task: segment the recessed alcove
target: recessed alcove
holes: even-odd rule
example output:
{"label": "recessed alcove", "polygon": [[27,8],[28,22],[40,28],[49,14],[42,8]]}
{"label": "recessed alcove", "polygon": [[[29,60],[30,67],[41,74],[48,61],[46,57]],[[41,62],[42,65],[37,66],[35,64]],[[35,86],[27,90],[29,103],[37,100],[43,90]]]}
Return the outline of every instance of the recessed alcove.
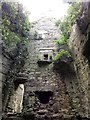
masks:
{"label": "recessed alcove", "polygon": [[39,51],[38,61],[36,62],[40,65],[38,66],[42,65],[46,65],[52,62],[54,57],[54,48],[41,48]]}
{"label": "recessed alcove", "polygon": [[40,102],[40,103],[44,104],[48,104],[50,99],[50,97],[54,96],[53,95],[53,92],[51,91],[36,91],[35,94],[38,98]]}
{"label": "recessed alcove", "polygon": [[48,60],[48,54],[44,54],[44,60]]}

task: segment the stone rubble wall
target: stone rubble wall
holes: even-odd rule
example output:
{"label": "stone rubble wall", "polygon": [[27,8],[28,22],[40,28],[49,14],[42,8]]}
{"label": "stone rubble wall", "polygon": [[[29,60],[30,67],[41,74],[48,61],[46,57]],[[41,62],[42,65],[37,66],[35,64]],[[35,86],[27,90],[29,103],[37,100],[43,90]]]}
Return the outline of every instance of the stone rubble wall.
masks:
{"label": "stone rubble wall", "polygon": [[[89,85],[90,81],[90,68],[88,59],[83,54],[84,48],[85,50],[85,45],[89,38],[88,39],[88,35],[90,31],[89,22],[90,24],[90,10],[89,3],[84,3],[85,5],[83,9],[84,10],[80,19],[77,23],[73,26],[71,35],[69,45],[73,55],[74,59],[74,64],[77,75],[78,81],[78,86],[80,93],[80,104],[79,108],[80,106],[79,114],[84,117],[90,117],[90,97],[89,99],[90,93]],[[87,25],[86,23],[88,23],[88,27]],[[87,27],[87,28],[85,27],[86,25]],[[79,26],[78,24],[79,21]],[[89,19],[86,19],[87,18]]]}
{"label": "stone rubble wall", "polygon": [[1,80],[1,84],[0,85],[1,85],[3,90],[2,93],[2,102],[3,108],[2,108],[4,111],[9,97],[9,89],[7,88],[8,84],[7,79],[8,73],[11,69],[10,70],[11,59],[9,55],[9,53],[8,55],[5,51],[3,54],[1,53],[0,59],[1,57],[0,62],[0,66],[1,70],[0,68]]}
{"label": "stone rubble wall", "polygon": [[[50,101],[49,102],[47,108],[44,104],[43,108],[48,110],[49,111],[48,114],[52,114],[53,112],[53,115],[57,113],[55,111],[61,115],[72,115],[76,116],[80,115],[83,117],[85,117],[82,111],[82,102],[81,98],[82,98],[81,94],[81,90],[79,86],[78,75],[75,71],[74,66],[75,68],[75,64],[71,63],[63,64],[61,62],[61,65],[58,64],[55,71],[53,64],[43,65],[42,63],[39,67],[38,61],[39,57],[39,49],[44,48],[55,48],[57,51],[57,49],[54,43],[53,42],[53,38],[51,38],[47,37],[49,38],[44,38],[41,40],[31,40],[29,45],[28,46],[28,50],[29,54],[28,58],[24,67],[26,74],[28,74],[29,77],[28,80],[25,85],[24,103],[24,107],[23,111],[27,113],[29,112],[30,113],[35,112],[36,116],[40,109],[42,109],[42,105],[38,99],[35,95],[35,91],[53,91],[54,95]],[[51,102],[52,104],[52,109],[51,111],[50,104]],[[55,55],[57,52],[56,50]],[[73,45],[71,44],[70,44],[71,46]],[[46,27],[45,24],[44,26]],[[37,101],[39,102],[34,102]]]}
{"label": "stone rubble wall", "polygon": [[1,56],[2,52],[0,49],[0,118],[1,120],[2,108],[2,54]]}
{"label": "stone rubble wall", "polygon": [[[9,112],[15,112],[20,113],[22,109],[23,96],[24,90],[24,84],[22,88],[21,85],[24,83],[20,83],[19,85],[18,81],[16,84],[15,81],[17,78],[18,70],[16,65],[16,61],[13,59],[12,55],[7,52],[6,49],[3,49],[3,53],[1,54],[0,65],[1,83],[3,84],[0,84],[2,87],[2,112],[8,113]],[[22,66],[21,67],[22,69]]]}
{"label": "stone rubble wall", "polygon": [[[38,108],[38,111],[40,109],[37,104],[36,106],[35,99],[36,99],[35,96],[34,92],[37,91],[51,91],[55,94],[50,102],[52,103],[52,107],[51,107],[49,102],[47,106],[45,109],[48,109],[49,112],[55,114],[55,110],[57,113],[61,112],[61,114],[69,114],[70,112],[71,107],[69,101],[69,97],[67,93],[66,87],[64,81],[60,75],[60,74],[54,71],[53,68],[53,64],[47,65],[43,65],[43,63],[40,67],[37,62],[38,62],[39,49],[42,48],[51,47],[55,46],[52,41],[51,39],[51,41],[47,39],[48,40],[44,40],[30,41],[30,43],[28,47],[29,52],[29,56],[25,65],[26,71],[27,75],[28,73],[29,79],[28,77],[28,82],[26,82],[25,86],[24,103],[24,111],[26,111],[33,110]],[[34,95],[32,95],[30,97],[30,93]],[[32,101],[34,102],[31,102]]]}

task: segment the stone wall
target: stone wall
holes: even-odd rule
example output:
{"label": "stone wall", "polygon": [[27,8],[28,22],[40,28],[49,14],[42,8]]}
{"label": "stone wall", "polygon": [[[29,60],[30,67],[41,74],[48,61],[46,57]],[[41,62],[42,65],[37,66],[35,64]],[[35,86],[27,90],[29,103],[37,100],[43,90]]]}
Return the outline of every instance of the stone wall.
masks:
{"label": "stone wall", "polygon": [[90,18],[90,10],[89,3],[84,3],[84,4],[83,8],[84,7],[82,15],[75,25],[73,26],[70,40],[69,45],[71,50],[73,54],[74,60],[75,69],[77,73],[78,82],[78,86],[80,93],[80,95],[79,93],[81,100],[80,99],[80,104],[79,108],[80,106],[79,114],[84,117],[90,117],[90,97],[89,99],[90,93],[89,89],[90,77],[90,56],[89,58],[90,54],[90,29],[89,25],[90,21],[89,22]]}
{"label": "stone wall", "polygon": [[1,56],[2,52],[2,49],[0,49],[0,118],[1,120],[2,108],[2,71],[1,73],[2,69],[2,54]]}
{"label": "stone wall", "polygon": [[[25,74],[24,76],[21,72],[22,68],[22,65],[17,63],[21,63],[21,59],[18,61],[19,60],[15,61],[16,58],[11,54],[3,47],[3,51],[1,55],[0,66],[0,75],[1,75],[0,77],[2,78],[1,81],[2,85],[1,83],[2,87],[2,110],[3,118],[5,117],[5,113],[7,115],[9,113],[21,113],[22,109],[23,96],[24,90],[24,85],[23,85],[27,78]],[[19,66],[19,70],[18,68]]]}
{"label": "stone wall", "polygon": [[[52,105],[52,113],[54,111],[55,114],[55,108],[53,108],[54,107],[56,107],[57,111],[61,110],[60,109],[62,110],[60,111],[67,112],[69,108],[68,109],[69,104],[68,95],[64,95],[66,94],[66,90],[64,80],[62,80],[61,75],[60,77],[59,73],[54,72],[53,68],[53,64],[47,63],[44,64],[44,63],[38,64],[38,60],[39,50],[40,48],[44,48],[44,45],[46,49],[46,42],[48,45],[48,49],[50,44],[49,45],[48,40],[44,40],[42,41],[30,41],[29,48],[29,57],[27,63],[25,67],[27,68],[28,76],[29,74],[28,82],[26,82],[25,87],[25,98],[24,107],[26,107],[25,111],[29,111],[30,107],[31,108],[34,110],[35,109],[37,109],[39,110],[40,108],[39,109],[37,108],[41,106],[38,105],[32,106],[36,103],[33,103],[33,105],[31,105],[31,101],[30,103],[29,98],[31,99],[31,96],[34,100],[39,98],[35,97],[35,92],[38,91],[51,91],[53,93],[53,97],[51,102],[53,102]],[[49,104],[42,105],[41,103],[37,103],[44,107],[48,106],[48,109],[50,109],[50,108]],[[32,100],[30,100],[34,102],[36,102]],[[40,45],[43,44],[43,46]],[[39,112],[37,110],[35,111]],[[54,105],[57,104],[56,106]],[[47,108],[42,108],[45,109]],[[40,64],[40,66],[38,65]],[[66,96],[66,100],[65,98]],[[61,103],[61,107],[60,106]],[[33,109],[32,107],[33,106]]]}
{"label": "stone wall", "polygon": [[[29,44],[28,45],[28,51],[29,55],[25,65],[24,68],[26,74],[28,74],[28,80],[25,84],[24,101],[23,105],[24,105],[23,111],[25,115],[30,117],[30,114],[34,114],[36,118],[41,117],[44,119],[43,117],[50,117],[56,120],[58,118],[59,120],[61,116],[68,118],[69,117],[75,115],[75,114],[77,111],[78,107],[75,106],[77,105],[78,106],[80,101],[78,100],[77,95],[78,94],[75,94],[79,92],[77,88],[77,80],[74,69],[73,70],[73,65],[70,66],[71,62],[66,64],[62,62],[56,66],[54,68],[54,63],[53,65],[52,60],[50,61],[45,60],[43,56],[41,59],[40,55],[40,54],[44,54],[42,56],[47,53],[44,53],[48,50],[47,55],[50,51],[49,50],[53,50],[53,56],[55,56],[57,52],[57,48],[54,43],[53,41],[54,36],[52,37],[45,37],[41,40],[31,40]],[[58,36],[55,38],[58,39]],[[43,50],[43,52],[39,52]],[[55,31],[53,30],[52,30],[53,32]],[[48,99],[47,101],[45,100]]]}
{"label": "stone wall", "polygon": [[9,80],[7,80],[7,75],[9,79],[9,77],[8,74],[11,69],[10,67],[11,61],[11,59],[9,55],[5,50],[1,55],[1,62],[0,60],[1,64],[0,62],[1,66],[1,72],[0,70],[1,74],[2,80],[1,78],[2,82],[1,80],[2,84],[1,83],[2,87],[2,104],[3,108],[2,108],[4,111],[9,98],[9,94],[10,90],[9,92],[10,88],[9,90],[8,86],[9,88],[8,83]]}
{"label": "stone wall", "polygon": [[[3,102],[5,107],[3,109],[10,113],[8,114],[11,115],[7,117],[7,120],[11,119],[14,120],[26,120],[30,119],[41,120],[49,119],[58,120],[60,119],[77,120],[90,118],[90,107],[89,109],[90,103],[90,69],[90,37],[89,14],[90,12],[89,7],[90,9],[89,4],[85,3],[86,5],[84,6],[82,15],[81,17],[77,19],[77,23],[73,26],[70,40],[69,45],[71,52],[72,50],[73,61],[71,62],[60,61],[60,63],[56,64],[57,65],[53,64],[53,58],[57,53],[57,48],[53,42],[54,38],[58,40],[59,35],[58,31],[54,25],[53,23],[53,29],[51,23],[51,19],[49,22],[44,20],[34,25],[37,27],[33,28],[33,29],[37,30],[41,37],[42,34],[42,39],[39,38],[30,40],[29,44],[28,45],[28,53],[27,59],[23,68],[19,73],[17,71],[17,69],[14,69],[17,64],[15,62],[13,65],[15,66],[12,66],[12,62],[10,64],[11,59],[7,54],[3,55],[3,72],[1,71],[2,76],[3,74],[3,85],[6,92],[6,94],[4,90],[4,102]],[[10,89],[6,89],[4,84],[6,84],[7,88],[9,88]],[[21,84],[23,84],[23,89],[21,88]],[[2,61],[0,59],[1,63],[0,63],[2,66]],[[21,113],[18,115],[17,117],[17,113]],[[13,72],[18,73],[18,74],[13,74],[15,73]],[[23,96],[23,91],[24,93],[24,99]],[[49,26],[48,22],[49,24],[50,22],[50,28]],[[23,101],[23,105],[22,107],[22,103]],[[23,106],[23,110],[22,112],[22,108]],[[45,29],[44,31],[42,30]],[[11,65],[12,67],[10,68]]]}

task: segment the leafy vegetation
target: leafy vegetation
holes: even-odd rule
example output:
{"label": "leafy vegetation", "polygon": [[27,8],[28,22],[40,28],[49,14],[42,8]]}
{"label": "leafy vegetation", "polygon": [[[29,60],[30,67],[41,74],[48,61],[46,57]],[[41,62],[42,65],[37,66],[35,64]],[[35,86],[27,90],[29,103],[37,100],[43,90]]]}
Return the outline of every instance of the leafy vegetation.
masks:
{"label": "leafy vegetation", "polygon": [[23,13],[23,8],[21,4],[13,2],[2,2],[2,35],[3,45],[3,49],[7,51],[13,59],[14,66],[13,67],[14,71],[15,71],[19,72],[21,68],[22,68],[25,63],[25,61],[27,57],[28,53],[27,49],[27,45],[29,40],[29,35],[30,23],[26,13],[24,11]]}
{"label": "leafy vegetation", "polygon": [[[17,77],[18,73],[23,71],[23,67],[27,58],[28,54],[27,46],[29,39],[29,35],[30,23],[28,19],[27,14],[24,12],[23,11],[22,5],[19,4],[14,2],[2,2],[1,6],[2,8],[2,46],[3,54],[6,55],[11,56],[9,57],[13,59],[10,62],[10,70],[6,72],[8,72],[8,76],[6,76],[6,79],[2,87],[3,96],[3,104],[8,101],[13,93],[13,86],[14,82]],[[4,106],[6,107],[9,105],[7,104]],[[9,98],[8,99],[8,100],[5,99]],[[8,95],[9,93],[9,97]]]}
{"label": "leafy vegetation", "polygon": [[54,40],[54,41],[58,46],[59,47],[62,45],[67,44],[68,40],[67,41],[62,33],[60,36],[60,39],[58,40]]}
{"label": "leafy vegetation", "polygon": [[67,44],[69,39],[72,27],[75,22],[77,17],[80,13],[80,3],[78,2],[76,3],[74,3],[70,4],[68,9],[67,14],[64,18],[63,20],[59,20],[56,22],[56,26],[58,26],[61,32],[60,39],[56,41],[58,42],[56,42],[58,45]]}
{"label": "leafy vegetation", "polygon": [[71,56],[71,54],[69,52],[62,49],[54,58],[54,62],[58,61],[62,59],[70,58]]}
{"label": "leafy vegetation", "polygon": [[80,3],[78,2],[76,3],[69,4],[69,9],[68,7],[67,15],[62,19],[64,20],[59,20],[56,22],[56,26],[59,27],[59,28],[61,32],[60,39],[59,40],[55,40],[55,43],[58,45],[59,49],[59,53],[55,56],[54,61],[55,63],[55,61],[66,60],[67,58],[71,58],[71,56],[70,52],[65,50],[65,49],[64,47],[61,51],[61,46],[64,45],[66,45],[68,48],[68,43],[69,39],[73,24],[75,23],[77,17],[80,13],[80,9],[81,11],[80,7]]}
{"label": "leafy vegetation", "polygon": [[21,5],[17,3],[15,4],[14,2],[14,4],[10,2],[11,3],[7,2],[8,3],[4,2],[2,4],[2,35],[3,45],[5,45],[5,47],[10,46],[8,47],[15,46],[15,44],[19,43],[17,42],[27,41],[29,37],[29,34],[30,24],[27,16],[24,12],[23,14],[23,9]]}

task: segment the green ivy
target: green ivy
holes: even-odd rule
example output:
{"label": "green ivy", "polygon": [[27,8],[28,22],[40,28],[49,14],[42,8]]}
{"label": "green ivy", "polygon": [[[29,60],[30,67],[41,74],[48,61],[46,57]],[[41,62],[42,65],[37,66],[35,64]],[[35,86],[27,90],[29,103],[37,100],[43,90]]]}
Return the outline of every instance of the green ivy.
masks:
{"label": "green ivy", "polygon": [[23,10],[22,5],[21,5],[17,3],[9,2],[11,3],[7,2],[2,2],[2,35],[3,45],[8,48],[9,47],[15,46],[17,43],[21,41],[22,42],[26,41],[27,42],[29,38],[30,23],[26,13],[23,13]]}
{"label": "green ivy", "polygon": [[67,50],[66,52],[63,48],[54,58],[54,62],[59,61],[62,59],[63,56],[64,59],[67,58],[71,57],[71,55]]}
{"label": "green ivy", "polygon": [[68,43],[68,41],[62,33],[60,36],[60,39],[58,40],[54,40],[55,44],[58,45],[59,48],[60,46]]}
{"label": "green ivy", "polygon": [[13,64],[14,62],[13,69],[15,68],[18,72],[22,69],[22,68],[25,63],[26,58],[27,59],[28,54],[27,45],[28,47],[29,37],[30,23],[28,17],[26,13],[24,12],[23,11],[22,5],[18,4],[19,3],[9,2],[11,3],[7,2],[2,2],[2,36],[3,44],[3,48],[7,50],[7,51],[13,59]]}
{"label": "green ivy", "polygon": [[61,32],[60,39],[56,41],[58,42],[56,42],[58,45],[67,44],[69,39],[73,24],[75,23],[77,17],[80,13],[80,9],[81,11],[80,7],[80,3],[78,2],[70,4],[68,9],[67,14],[64,18],[63,20],[59,20],[56,22],[56,26],[58,26]]}
{"label": "green ivy", "polygon": [[63,49],[64,50],[60,50],[62,45],[66,45],[68,48],[68,43],[69,39],[73,24],[75,23],[77,17],[80,13],[80,9],[81,11],[80,6],[80,2],[76,2],[76,3],[69,4],[69,8],[68,9],[67,14],[64,18],[63,20],[59,20],[56,22],[56,26],[59,27],[59,28],[61,32],[59,40],[56,40],[54,41],[58,46],[60,52],[55,56],[54,61],[55,62],[62,60],[68,60],[66,59],[71,58],[71,54],[69,53],[70,52]]}

